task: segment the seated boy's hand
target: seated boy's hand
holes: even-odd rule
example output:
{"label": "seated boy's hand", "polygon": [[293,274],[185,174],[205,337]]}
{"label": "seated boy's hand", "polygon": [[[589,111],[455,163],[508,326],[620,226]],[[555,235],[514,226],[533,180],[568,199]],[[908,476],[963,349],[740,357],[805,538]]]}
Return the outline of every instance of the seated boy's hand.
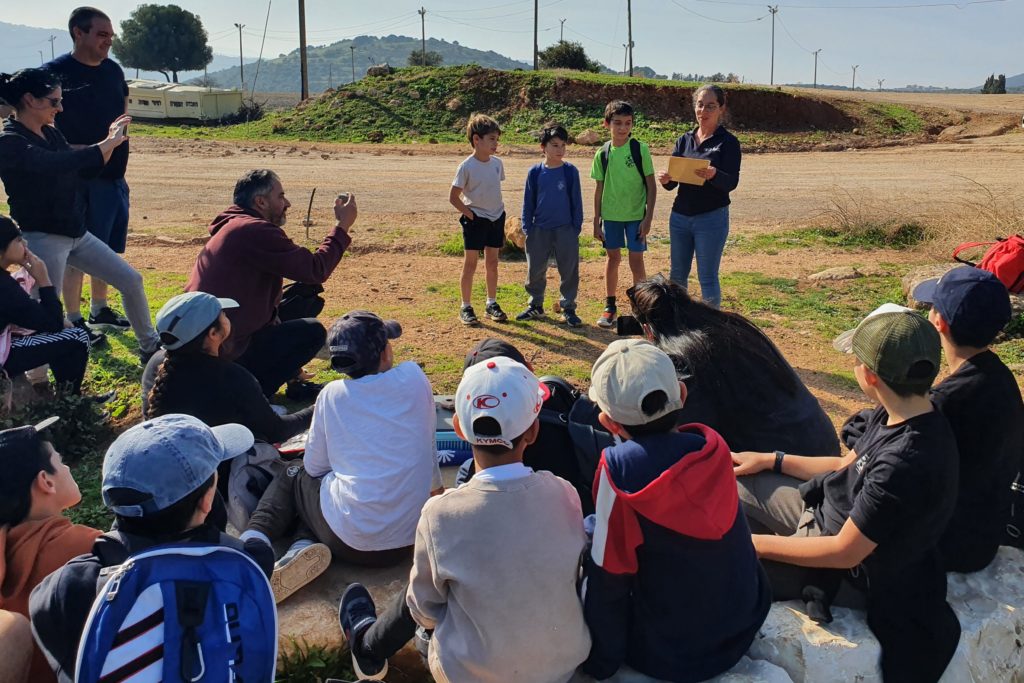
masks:
{"label": "seated boy's hand", "polygon": [[604,241],[605,237],[602,226],[602,219],[599,217],[595,217],[593,220],[593,235],[596,240]]}
{"label": "seated boy's hand", "polygon": [[358,212],[354,194],[348,193],[344,200],[341,196],[335,200],[334,211],[338,227],[343,231],[347,233],[350,227],[355,223]]}
{"label": "seated boy's hand", "polygon": [[774,463],[774,454],[748,451],[742,452],[732,452],[731,454],[734,466],[734,472],[736,476],[741,476],[754,474],[771,468]]}

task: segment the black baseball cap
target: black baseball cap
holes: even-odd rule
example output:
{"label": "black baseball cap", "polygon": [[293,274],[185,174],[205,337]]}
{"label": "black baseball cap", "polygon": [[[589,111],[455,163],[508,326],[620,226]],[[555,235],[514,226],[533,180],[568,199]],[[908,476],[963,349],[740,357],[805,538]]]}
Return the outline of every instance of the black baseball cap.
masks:
{"label": "black baseball cap", "polygon": [[494,338],[485,338],[476,344],[466,355],[463,371],[479,362],[499,357],[507,357],[529,368],[531,367],[521,352],[513,345],[506,341]]}
{"label": "black baseball cap", "polygon": [[332,325],[328,335],[328,347],[330,352],[332,366],[336,371],[355,376],[361,376],[375,372],[379,366],[381,356],[389,340],[398,338],[402,333],[401,325],[395,320],[384,320],[372,312],[361,310],[355,310],[345,314]]}

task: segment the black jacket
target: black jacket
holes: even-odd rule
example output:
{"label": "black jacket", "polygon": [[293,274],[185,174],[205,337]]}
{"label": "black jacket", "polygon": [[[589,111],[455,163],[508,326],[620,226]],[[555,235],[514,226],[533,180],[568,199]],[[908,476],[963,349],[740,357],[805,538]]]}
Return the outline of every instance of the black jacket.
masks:
{"label": "black jacket", "polygon": [[39,288],[40,301],[35,301],[24,291],[19,283],[6,271],[0,271],[0,331],[12,324],[38,332],[53,333],[62,331],[64,318],[62,305],[53,286]]}
{"label": "black jacket", "polygon": [[272,548],[262,541],[251,539],[243,544],[239,539],[225,536],[209,525],[204,525],[171,539],[155,539],[121,533],[101,536],[95,542],[92,553],[74,558],[63,567],[47,577],[31,592],[29,610],[35,639],[57,676],[59,683],[72,683],[76,667],[79,641],[98,590],[99,573],[102,568],[121,564],[131,555],[165,543],[188,541],[206,544],[218,544],[240,549],[252,557],[269,578],[273,571],[274,557]]}
{"label": "black jacket", "polygon": [[97,173],[104,165],[102,153],[96,145],[73,150],[60,132],[52,126],[43,127],[43,137],[39,137],[13,118],[9,118],[4,123],[0,139],[0,176],[7,194],[12,216],[24,231],[33,231],[78,238],[86,232],[86,208],[80,172],[90,170]]}

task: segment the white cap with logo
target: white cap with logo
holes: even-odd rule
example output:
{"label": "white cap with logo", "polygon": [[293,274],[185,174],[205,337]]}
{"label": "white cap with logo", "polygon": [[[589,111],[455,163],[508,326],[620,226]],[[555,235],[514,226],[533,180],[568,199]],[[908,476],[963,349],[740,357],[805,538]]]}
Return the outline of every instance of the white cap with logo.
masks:
{"label": "white cap with logo", "polygon": [[[666,353],[647,341],[639,339],[621,339],[611,343],[593,365],[589,396],[609,418],[620,424],[629,426],[646,424],[683,407],[678,379],[674,365]],[[653,415],[646,415],[642,408],[643,399],[659,389],[669,397],[664,407]]]}
{"label": "white cap with logo", "polygon": [[[549,395],[547,388],[522,364],[505,357],[495,357],[467,368],[456,392],[455,409],[465,440],[474,445],[501,445],[511,449],[514,439],[526,432],[538,417],[542,405]],[[498,434],[478,435],[474,430],[474,421],[484,417],[494,418],[499,427]]]}

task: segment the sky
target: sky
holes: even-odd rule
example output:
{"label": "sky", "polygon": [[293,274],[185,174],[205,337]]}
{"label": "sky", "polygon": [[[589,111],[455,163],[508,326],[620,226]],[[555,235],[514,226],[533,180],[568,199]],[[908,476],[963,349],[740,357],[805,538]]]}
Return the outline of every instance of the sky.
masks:
{"label": "sky", "polygon": [[[1024,0],[961,0],[958,4],[941,0],[796,0],[775,3],[774,83],[813,82],[814,51],[818,49],[817,82],[850,85],[855,64],[858,86],[904,87],[911,84],[962,87],[979,86],[989,73],[1024,74],[1021,28],[1024,24]],[[632,0],[634,65],[649,65],[661,74],[733,72],[752,84],[770,82],[772,17],[766,4],[748,0]],[[529,0],[416,0],[385,0],[371,13],[363,3],[334,0],[306,0],[307,43],[317,46],[361,35],[420,35],[420,7],[425,7],[426,35],[532,62],[534,3]],[[247,58],[258,56],[269,11],[263,57],[275,57],[298,47],[297,1],[293,0],[223,0],[211,1],[177,0],[176,4],[200,16],[216,53],[238,55],[238,23],[243,23],[243,50]],[[581,42],[590,56],[616,69],[623,67],[627,37],[627,0],[538,0],[540,49],[557,41],[563,26],[565,39]],[[49,0],[35,3],[5,3],[0,21],[42,27],[65,27],[68,14],[81,1]],[[140,3],[121,0],[94,0],[118,24]]]}

